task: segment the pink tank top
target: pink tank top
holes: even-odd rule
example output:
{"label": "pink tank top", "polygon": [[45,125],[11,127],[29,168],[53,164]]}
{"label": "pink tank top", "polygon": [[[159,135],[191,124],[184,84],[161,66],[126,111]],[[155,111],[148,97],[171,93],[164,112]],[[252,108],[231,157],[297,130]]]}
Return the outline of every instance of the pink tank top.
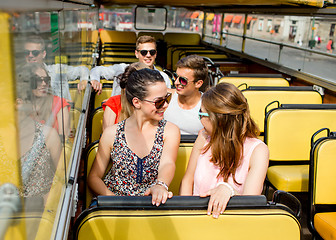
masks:
{"label": "pink tank top", "polygon": [[[215,188],[218,182],[223,182],[223,177],[217,178],[220,169],[211,162],[210,161],[212,153],[210,148],[208,151],[200,155],[198,159],[194,176],[194,187],[193,194],[197,196],[201,194],[205,193],[211,189]],[[249,169],[249,164],[251,155],[253,151],[258,144],[263,143],[262,141],[256,138],[247,138],[244,143],[243,148],[244,148],[243,152],[244,154],[241,160],[241,165],[237,168],[235,177],[237,182],[242,184],[238,185],[234,183],[232,176],[228,177],[228,182],[235,190],[238,194],[242,194],[243,192],[245,182]]]}

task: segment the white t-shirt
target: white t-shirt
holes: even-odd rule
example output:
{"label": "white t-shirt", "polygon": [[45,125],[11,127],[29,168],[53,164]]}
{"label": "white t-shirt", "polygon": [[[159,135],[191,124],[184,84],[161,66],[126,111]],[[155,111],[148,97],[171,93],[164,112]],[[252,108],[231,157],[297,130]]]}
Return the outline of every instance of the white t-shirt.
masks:
{"label": "white t-shirt", "polygon": [[[89,78],[89,74],[90,72],[88,68],[84,66],[71,66],[64,64],[58,64],[48,65],[44,64],[49,76],[50,76],[51,80],[51,84],[52,94],[72,101],[70,93],[68,81],[72,81],[77,79],[80,78],[80,80],[88,80]],[[62,89],[61,87],[62,84]]]}
{"label": "white t-shirt", "polygon": [[203,126],[200,121],[198,115],[199,110],[201,106],[201,98],[200,100],[194,108],[186,110],[181,108],[178,103],[178,95],[179,94],[175,93],[173,95],[170,103],[164,114],[164,119],[175,124],[176,125],[180,128],[181,135],[197,135],[199,131],[199,130],[203,129]]}
{"label": "white t-shirt", "polygon": [[[90,73],[90,80],[96,80],[100,82],[100,78],[102,77],[106,79],[113,79],[113,88],[111,96],[119,95],[121,94],[121,90],[117,76],[118,76],[124,72],[126,68],[129,64],[122,63],[120,64],[115,64],[111,66],[98,66],[93,68]],[[154,65],[154,69],[160,72],[160,73],[164,79],[166,84],[168,88],[171,88],[171,81],[167,74],[164,74],[166,73],[159,71]]]}

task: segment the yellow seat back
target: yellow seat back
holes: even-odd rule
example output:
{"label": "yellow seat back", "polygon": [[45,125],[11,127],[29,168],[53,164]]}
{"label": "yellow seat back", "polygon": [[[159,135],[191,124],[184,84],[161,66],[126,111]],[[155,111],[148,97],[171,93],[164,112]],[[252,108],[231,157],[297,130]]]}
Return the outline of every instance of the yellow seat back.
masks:
{"label": "yellow seat back", "polygon": [[180,144],[176,161],[176,168],[174,177],[169,187],[169,190],[173,192],[174,195],[178,195],[181,182],[182,179],[185,173],[186,169],[188,165],[190,155],[192,150],[193,144],[194,143],[180,143]]}
{"label": "yellow seat back", "polygon": [[101,94],[97,95],[99,94],[95,93],[94,104],[94,109],[101,107],[103,102],[108,100],[111,97],[113,89],[112,86],[112,84],[108,84],[106,87],[104,83]]}
{"label": "yellow seat back", "polygon": [[[271,238],[274,240],[300,240],[300,224],[296,218],[286,210],[285,206],[281,209],[274,205],[273,207],[266,205],[262,208],[256,208],[243,205],[238,209],[231,209],[227,210],[217,219],[207,216],[206,212],[206,208],[199,210],[187,210],[194,204],[186,202],[186,206],[180,210],[170,210],[164,207],[151,210],[144,209],[128,210],[125,208],[121,210],[108,209],[108,206],[104,207],[95,207],[91,210],[87,210],[80,217],[76,223],[74,239],[82,240],[91,239],[121,239],[125,240],[129,239],[150,240],[163,239],[161,240],[181,239],[185,240],[204,239],[223,239],[223,235],[227,239],[256,239],[267,240]],[[175,199],[168,199],[166,206],[170,201]]]}
{"label": "yellow seat back", "polygon": [[90,139],[90,143],[100,139],[100,137],[102,133],[102,128],[104,111],[102,107],[99,107],[95,109],[90,118],[91,118],[91,124]]}
{"label": "yellow seat back", "polygon": [[330,180],[335,178],[336,166],[336,138],[331,138],[321,141],[315,149],[312,161],[314,161],[313,176],[314,184],[312,189],[313,193],[313,204],[336,204],[336,181]]}
{"label": "yellow seat back", "polygon": [[269,87],[268,89],[262,90],[250,88],[242,91],[243,94],[247,100],[250,109],[250,113],[253,119],[257,124],[261,132],[265,132],[264,131],[265,107],[270,103],[277,100],[281,104],[322,104],[322,96],[318,92],[311,90],[299,90],[291,91],[291,87],[285,87],[280,90]]}
{"label": "yellow seat back", "polygon": [[85,203],[84,205],[86,208],[89,207],[93,195],[91,191],[88,186],[87,182],[87,178],[89,174],[96,156],[97,150],[98,152],[98,147],[99,141],[96,141],[92,143],[86,148],[85,155],[85,187],[86,185],[85,194]]}
{"label": "yellow seat back", "polygon": [[167,52],[167,69],[175,69],[175,65],[176,61],[175,59],[172,63],[172,52],[174,48],[174,47],[182,45],[188,46],[190,45],[199,46],[201,43],[201,36],[197,33],[183,33],[169,32],[164,34],[164,41],[166,42],[168,47]]}
{"label": "yellow seat back", "polygon": [[[336,202],[336,182],[332,180],[335,178],[336,164],[335,160],[336,152],[336,138],[335,133],[330,133],[328,129],[322,129],[312,136],[312,144],[310,170],[309,189],[310,199],[308,221],[314,235],[319,235],[324,239],[332,239],[331,236],[335,236],[336,230],[336,214],[335,210]],[[316,136],[327,130],[328,136],[319,138],[315,141]]]}
{"label": "yellow seat back", "polygon": [[91,41],[94,45],[94,48],[96,43],[97,43],[99,36],[98,30],[95,30],[91,31]]}
{"label": "yellow seat back", "polygon": [[106,42],[119,43],[135,43],[136,41],[136,33],[131,31],[115,31],[107,30],[103,30],[101,31],[100,32],[100,37],[102,44],[105,44]]}
{"label": "yellow seat back", "polygon": [[289,82],[285,79],[283,78],[267,78],[249,77],[224,77],[220,79],[218,83],[224,82],[228,82],[233,84],[237,87],[243,84],[245,84],[248,86],[246,87],[253,86],[289,86]]}
{"label": "yellow seat back", "polygon": [[169,32],[164,34],[164,41],[169,45],[200,45],[201,39],[201,38],[200,34],[196,33],[183,33]]}
{"label": "yellow seat back", "polygon": [[70,129],[72,133],[75,133],[77,128],[78,123],[81,112],[77,109],[75,109],[71,108],[70,111]]}
{"label": "yellow seat back", "polygon": [[73,104],[73,108],[78,109],[82,109],[83,98],[84,96],[84,91],[81,91],[79,94],[77,87],[73,88],[71,88],[69,89],[71,98]]}
{"label": "yellow seat back", "polygon": [[[325,127],[332,129],[336,129],[336,105],[332,104],[320,104],[315,107],[321,107],[320,109],[288,108],[280,108],[274,109],[267,114],[265,122],[265,142],[268,146],[270,153],[270,161],[308,161],[310,152],[310,137],[318,130]],[[328,109],[324,108],[328,106],[333,108]]]}

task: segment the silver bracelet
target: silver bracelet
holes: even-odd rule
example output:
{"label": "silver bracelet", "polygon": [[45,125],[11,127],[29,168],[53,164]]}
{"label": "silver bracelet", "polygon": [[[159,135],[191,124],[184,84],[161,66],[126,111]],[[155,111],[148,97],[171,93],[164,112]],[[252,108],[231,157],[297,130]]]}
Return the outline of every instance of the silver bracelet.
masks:
{"label": "silver bracelet", "polygon": [[233,188],[229,183],[225,182],[221,182],[217,183],[216,187],[220,185],[224,185],[228,188],[230,189],[231,193],[230,197],[231,195],[231,197],[235,195],[234,189]]}
{"label": "silver bracelet", "polygon": [[158,185],[163,186],[168,192],[168,185],[164,182],[159,180],[155,180],[157,181],[152,185]]}

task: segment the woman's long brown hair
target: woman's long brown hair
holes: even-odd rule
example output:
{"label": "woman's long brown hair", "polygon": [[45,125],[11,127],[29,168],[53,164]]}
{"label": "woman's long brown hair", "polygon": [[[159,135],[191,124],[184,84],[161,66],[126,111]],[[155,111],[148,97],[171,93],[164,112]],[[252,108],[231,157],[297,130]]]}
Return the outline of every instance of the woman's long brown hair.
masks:
{"label": "woman's long brown hair", "polygon": [[259,134],[259,130],[256,124],[251,118],[248,104],[245,97],[243,95],[233,84],[227,83],[220,83],[205,92],[202,97],[202,104],[209,115],[210,123],[211,121],[212,131],[209,142],[205,147],[204,151],[207,151],[210,147],[212,152],[212,157],[210,161],[220,168],[219,176],[222,176],[225,182],[232,175],[234,182],[239,185],[241,184],[236,181],[235,176],[236,171],[240,164],[241,159],[243,155],[243,145],[246,138],[251,137],[256,138]]}

